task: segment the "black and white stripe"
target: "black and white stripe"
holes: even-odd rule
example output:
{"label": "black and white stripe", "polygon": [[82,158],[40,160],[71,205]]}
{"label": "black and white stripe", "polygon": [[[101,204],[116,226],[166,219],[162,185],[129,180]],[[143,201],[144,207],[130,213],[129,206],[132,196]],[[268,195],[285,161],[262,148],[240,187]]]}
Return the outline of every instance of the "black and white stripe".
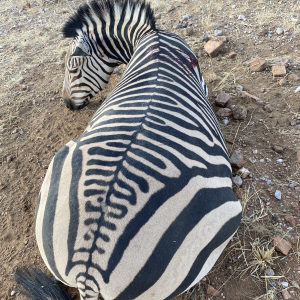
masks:
{"label": "black and white stripe", "polygon": [[[241,206],[231,189],[231,169],[225,144],[217,121],[207,98],[207,89],[194,54],[185,42],[176,35],[165,31],[151,30],[140,36],[126,31],[126,24],[136,12],[130,11],[129,7],[146,7],[143,2],[127,3],[123,12],[121,2],[106,2],[104,13],[110,14],[109,5],[114,5],[114,13],[124,16],[123,21],[109,26],[119,32],[119,44],[113,46],[118,57],[131,54],[127,68],[120,81],[96,113],[79,139],[69,142],[53,158],[42,186],[36,211],[35,229],[38,246],[46,265],[56,278],[67,285],[78,287],[82,299],[98,299],[99,292],[107,300],[156,300],[171,299],[187,290],[208,273],[237,229],[241,216]],[[129,39],[120,40],[120,36],[138,36],[134,46],[128,46]],[[84,19],[92,18],[97,13],[90,11]],[[144,24],[135,23],[136,28],[145,28]],[[77,72],[83,72],[83,63]],[[154,18],[148,12],[147,18]],[[82,37],[78,34],[77,41]],[[95,21],[85,21],[89,24]]]}

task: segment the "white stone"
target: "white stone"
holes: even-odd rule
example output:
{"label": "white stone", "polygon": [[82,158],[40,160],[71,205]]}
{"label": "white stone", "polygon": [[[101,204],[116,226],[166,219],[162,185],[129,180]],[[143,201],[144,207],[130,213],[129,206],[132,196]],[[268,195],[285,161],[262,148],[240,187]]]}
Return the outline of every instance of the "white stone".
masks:
{"label": "white stone", "polygon": [[276,190],[275,193],[275,197],[279,200],[281,200],[281,192],[278,190]]}

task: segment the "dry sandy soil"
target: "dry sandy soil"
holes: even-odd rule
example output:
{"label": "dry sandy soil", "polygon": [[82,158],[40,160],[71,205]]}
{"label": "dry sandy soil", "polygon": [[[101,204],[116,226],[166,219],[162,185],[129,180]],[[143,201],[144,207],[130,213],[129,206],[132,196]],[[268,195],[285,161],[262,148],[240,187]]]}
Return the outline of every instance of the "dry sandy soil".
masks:
{"label": "dry sandy soil", "polygon": [[[199,57],[200,66],[209,89],[209,98],[215,111],[219,109],[215,104],[216,97],[222,90],[232,97],[226,107],[244,105],[248,112],[245,120],[235,120],[231,115],[227,126],[220,117],[220,125],[227,142],[229,154],[240,149],[245,161],[244,167],[251,171],[251,176],[244,179],[241,187],[236,191],[243,205],[243,220],[238,232],[211,272],[196,286],[183,295],[181,299],[282,299],[283,282],[288,285],[287,290],[292,299],[299,299],[300,271],[299,229],[300,169],[296,154],[300,149],[300,94],[294,92],[300,83],[289,79],[288,75],[292,73],[300,75],[299,11],[300,1],[239,1],[175,1],[152,1],[153,6],[162,17],[157,22],[158,27],[177,33],[185,39]],[[29,1],[30,7],[25,1],[1,0],[0,7],[0,168],[0,299],[25,299],[17,291],[13,278],[16,268],[32,265],[47,270],[37,250],[33,227],[35,207],[39,191],[49,163],[59,148],[72,139],[79,137],[94,113],[121,77],[125,66],[119,68],[119,72],[113,75],[108,86],[81,111],[68,111],[60,96],[64,73],[64,55],[69,41],[62,38],[60,28],[69,15],[77,8],[81,1],[39,0]],[[224,50],[215,58],[211,58],[204,52],[202,39],[205,33],[214,39],[216,27],[229,39]],[[273,78],[271,71],[272,65],[281,63],[278,58],[288,59],[286,85],[278,85],[279,78]],[[268,68],[261,72],[253,72],[243,63],[253,57],[267,58]],[[272,239],[277,235],[290,242],[292,247],[287,256],[274,250]],[[184,28],[174,28],[174,24],[188,14],[194,33],[188,37],[183,35]],[[253,99],[243,98],[236,91],[237,85],[242,85],[245,91],[261,99],[260,105]],[[220,292],[216,297],[207,294],[208,284]],[[76,290],[68,289],[73,299],[79,299]],[[281,154],[273,150],[273,145],[283,147]],[[295,222],[287,223],[284,217],[292,215]],[[175,5],[175,10],[166,14],[167,6]],[[235,51],[237,55],[232,60],[228,56],[229,51]],[[275,190],[281,191],[281,200],[275,199]],[[266,271],[270,267],[274,272],[274,276],[267,276]],[[277,27],[285,30],[285,34],[276,34]],[[238,15],[246,17],[239,20]],[[264,35],[259,35],[264,28]]]}

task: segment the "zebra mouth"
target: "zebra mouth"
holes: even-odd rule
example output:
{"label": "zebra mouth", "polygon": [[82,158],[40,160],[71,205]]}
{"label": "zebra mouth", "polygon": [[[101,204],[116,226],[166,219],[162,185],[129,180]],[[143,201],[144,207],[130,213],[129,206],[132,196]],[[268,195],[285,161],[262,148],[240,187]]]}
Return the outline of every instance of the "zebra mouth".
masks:
{"label": "zebra mouth", "polygon": [[87,103],[84,103],[80,105],[77,106],[75,105],[74,104],[71,100],[64,99],[64,103],[66,104],[67,108],[69,108],[71,110],[77,110],[82,109],[85,105]]}

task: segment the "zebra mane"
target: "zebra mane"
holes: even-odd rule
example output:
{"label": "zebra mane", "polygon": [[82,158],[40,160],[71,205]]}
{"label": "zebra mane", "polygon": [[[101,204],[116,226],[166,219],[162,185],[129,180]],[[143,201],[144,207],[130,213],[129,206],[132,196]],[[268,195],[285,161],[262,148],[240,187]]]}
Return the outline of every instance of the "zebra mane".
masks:
{"label": "zebra mane", "polygon": [[[132,15],[136,9],[140,9],[140,11],[145,13],[145,23],[149,24],[152,30],[155,30],[155,18],[152,10],[149,3],[146,3],[145,0],[100,0],[96,1],[94,0],[88,4],[86,3],[80,6],[77,11],[67,20],[62,29],[63,36],[67,38],[75,38],[78,34],[78,30],[80,30],[84,27],[88,27],[88,23],[87,19],[93,19],[91,15],[96,14],[99,19],[103,22],[107,21],[107,15],[111,20],[115,20],[115,17],[124,17],[129,7]],[[141,16],[135,14],[134,17],[138,18]]]}

